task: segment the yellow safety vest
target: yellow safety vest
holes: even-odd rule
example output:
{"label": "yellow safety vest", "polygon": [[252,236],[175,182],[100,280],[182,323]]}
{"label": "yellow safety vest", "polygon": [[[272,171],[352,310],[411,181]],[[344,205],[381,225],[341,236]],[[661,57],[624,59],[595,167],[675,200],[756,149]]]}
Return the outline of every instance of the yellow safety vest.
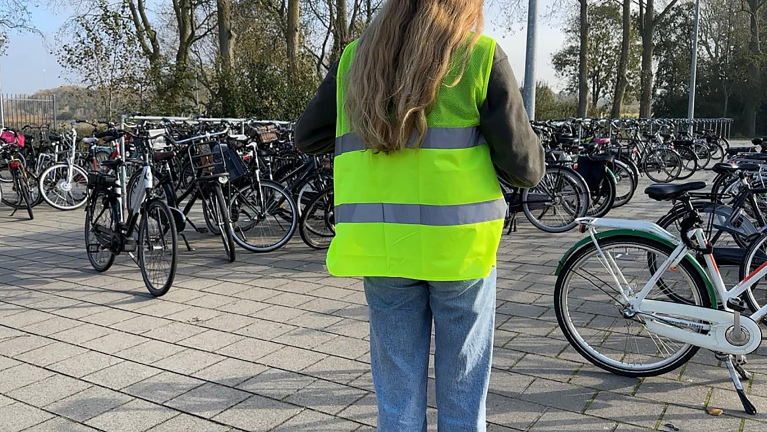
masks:
{"label": "yellow safety vest", "polygon": [[[479,133],[480,108],[485,102],[496,42],[483,35],[473,48],[463,78],[454,86],[442,85],[434,107],[427,117],[428,131],[420,148],[407,148],[391,154],[377,153],[370,149],[353,133],[344,111],[347,77],[354,57],[356,41],[346,48],[340,60],[337,78],[337,125],[334,170],[335,235],[327,256],[328,271],[333,275],[346,277],[369,276],[399,277],[437,281],[463,280],[488,276],[494,265],[507,207],[498,182],[487,144]],[[443,82],[454,83],[458,67],[453,67]]]}

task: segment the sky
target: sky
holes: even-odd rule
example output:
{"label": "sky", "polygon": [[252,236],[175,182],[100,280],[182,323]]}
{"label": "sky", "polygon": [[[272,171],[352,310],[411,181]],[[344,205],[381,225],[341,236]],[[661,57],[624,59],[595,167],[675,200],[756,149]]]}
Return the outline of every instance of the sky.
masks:
{"label": "sky", "polygon": [[[11,33],[9,45],[4,56],[0,61],[0,92],[8,94],[31,94],[39,90],[78,82],[75,77],[60,67],[55,56],[51,51],[57,47],[56,34],[59,29],[75,11],[62,7],[56,10],[51,10],[43,6],[32,6],[31,11],[34,25],[43,33],[44,38],[34,34],[25,34]],[[515,26],[513,32],[507,32],[497,7],[494,6],[487,11],[485,33],[496,39],[508,56],[519,84],[523,84],[526,43],[526,23]],[[538,81],[544,81],[557,90],[562,90],[551,64],[551,55],[560,48],[565,38],[560,29],[561,25],[558,21],[540,19],[538,27],[536,73]],[[539,0],[539,11],[544,12],[551,7],[553,0]]]}

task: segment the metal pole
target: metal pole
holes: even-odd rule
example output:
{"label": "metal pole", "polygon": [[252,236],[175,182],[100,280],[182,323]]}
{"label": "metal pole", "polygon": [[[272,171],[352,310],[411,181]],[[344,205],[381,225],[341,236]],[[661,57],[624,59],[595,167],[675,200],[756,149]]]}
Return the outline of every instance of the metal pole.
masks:
{"label": "metal pole", "polygon": [[527,31],[527,37],[524,86],[524,103],[526,111],[530,120],[535,120],[535,96],[536,92],[535,73],[536,49],[537,35],[537,0],[529,0]]}
{"label": "metal pole", "polygon": [[695,2],[693,30],[693,41],[691,57],[690,84],[689,90],[688,111],[688,120],[690,121],[689,130],[690,135],[692,136],[693,129],[692,122],[694,115],[695,94],[696,88],[697,58],[699,27],[699,22],[700,0],[696,0]]}
{"label": "metal pole", "polygon": [[52,129],[54,132],[57,128],[57,110],[56,99],[55,94],[52,94],[52,103],[53,115],[52,119],[53,123],[52,125]]}

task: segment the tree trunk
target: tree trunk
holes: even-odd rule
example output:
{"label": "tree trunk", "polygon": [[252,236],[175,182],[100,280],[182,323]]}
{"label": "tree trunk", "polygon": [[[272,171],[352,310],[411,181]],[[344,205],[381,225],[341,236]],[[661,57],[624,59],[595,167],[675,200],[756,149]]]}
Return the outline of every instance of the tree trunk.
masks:
{"label": "tree trunk", "polygon": [[333,60],[340,58],[343,50],[349,42],[349,30],[347,22],[348,13],[347,10],[347,0],[336,0],[336,13],[334,32],[334,41]]}
{"label": "tree trunk", "polygon": [[588,65],[587,61],[588,49],[588,40],[589,26],[587,13],[588,11],[588,5],[587,0],[579,0],[580,4],[580,36],[579,59],[579,65],[578,86],[579,90],[578,101],[578,117],[587,117],[587,108],[589,88],[588,83]]}
{"label": "tree trunk", "polygon": [[641,37],[642,41],[641,71],[640,76],[641,85],[640,107],[639,118],[647,118],[651,117],[653,86],[653,76],[652,63],[654,47],[653,36],[655,23],[654,0],[647,0],[644,12]]}
{"label": "tree trunk", "polygon": [[298,75],[298,52],[300,44],[300,35],[299,31],[300,15],[300,0],[288,0],[287,33],[287,50],[289,78],[292,80]]}
{"label": "tree trunk", "polygon": [[221,63],[219,90],[219,97],[221,98],[222,110],[222,116],[227,117],[234,117],[236,114],[236,104],[234,98],[234,34],[232,30],[231,13],[231,0],[217,0],[218,35],[219,41],[219,52]]}
{"label": "tree trunk", "polygon": [[631,25],[631,0],[623,0],[622,9],[622,36],[621,53],[618,66],[617,74],[617,80],[614,93],[611,114],[612,118],[621,118],[622,105],[628,83],[627,78],[627,72],[630,47]]}

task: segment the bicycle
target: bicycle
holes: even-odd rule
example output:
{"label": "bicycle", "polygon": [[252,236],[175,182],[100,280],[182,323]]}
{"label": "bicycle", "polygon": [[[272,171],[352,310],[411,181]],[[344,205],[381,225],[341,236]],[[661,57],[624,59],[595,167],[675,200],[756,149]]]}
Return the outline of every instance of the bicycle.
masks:
{"label": "bicycle", "polygon": [[9,196],[3,195],[0,187],[0,200],[5,204],[13,208],[11,216],[15,215],[16,211],[22,208],[26,208],[30,220],[34,219],[32,208],[36,204],[31,195],[30,189],[32,174],[27,172],[23,162],[19,157],[21,149],[14,143],[9,143],[0,147],[0,159],[6,161],[7,166],[10,176],[11,190],[14,196]]}
{"label": "bicycle", "polygon": [[[155,194],[151,167],[146,162],[141,169],[142,181],[134,199],[130,203],[127,216],[123,223],[121,186],[118,176],[97,172],[89,173],[88,194],[84,232],[87,256],[93,268],[99,272],[106,272],[113,264],[116,256],[126,252],[138,265],[141,271],[143,280],[149,292],[156,297],[166,294],[171,287],[175,277],[178,251],[176,226],[171,211],[166,203]],[[124,163],[121,158],[102,162],[103,165],[116,171],[122,167]]]}
{"label": "bicycle", "polygon": [[[74,126],[79,123],[88,123],[81,120],[72,120],[71,129],[67,139],[69,146],[69,153],[65,161],[54,164],[43,171],[40,175],[39,189],[43,199],[51,206],[59,210],[66,211],[72,210],[82,207],[87,202],[87,189],[88,173],[75,163],[77,154],[77,133]],[[96,142],[97,138],[83,138],[85,144],[92,144]]]}
{"label": "bicycle", "polygon": [[654,376],[671,371],[683,365],[701,348],[712,350],[725,364],[746,412],[755,415],[756,409],[746,395],[739,378],[749,379],[750,375],[744,368],[745,356],[760,347],[762,335],[758,322],[767,315],[767,304],[750,315],[740,315],[746,308],[746,302],[740,298],[758,281],[767,275],[767,260],[729,290],[725,287],[710,245],[701,226],[703,221],[692,204],[689,192],[706,188],[706,182],[692,182],[679,185],[652,185],[644,191],[653,199],[659,201],[675,200],[681,202],[687,213],[679,239],[651,222],[611,219],[579,219],[580,232],[589,234],[565,253],[557,270],[554,300],[558,323],[571,345],[592,364],[616,374],[633,377]]}

